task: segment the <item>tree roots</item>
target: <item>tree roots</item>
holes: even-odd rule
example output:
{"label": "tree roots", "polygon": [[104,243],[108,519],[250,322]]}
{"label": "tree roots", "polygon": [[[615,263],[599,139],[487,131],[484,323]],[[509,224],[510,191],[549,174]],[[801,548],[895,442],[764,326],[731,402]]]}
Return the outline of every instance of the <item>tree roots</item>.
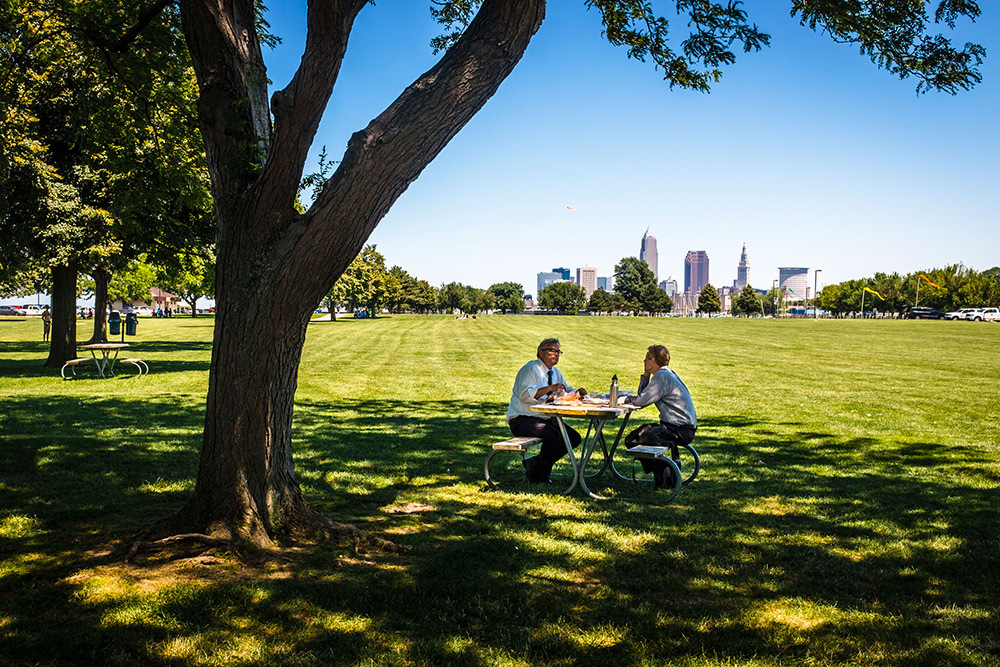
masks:
{"label": "tree roots", "polygon": [[[131,563],[139,554],[172,552],[171,559],[192,557],[223,548],[245,558],[249,552],[259,553],[279,550],[270,537],[265,541],[237,537],[237,532],[231,529],[210,531],[215,534],[196,532],[179,532],[167,534],[176,528],[178,516],[165,521],[157,522],[139,532],[129,547],[124,562]],[[280,537],[313,540],[320,542],[351,545],[356,553],[378,552],[392,554],[408,553],[410,548],[362,531],[353,525],[336,522],[315,511],[310,511],[303,517],[297,517],[295,522],[280,533]]]}

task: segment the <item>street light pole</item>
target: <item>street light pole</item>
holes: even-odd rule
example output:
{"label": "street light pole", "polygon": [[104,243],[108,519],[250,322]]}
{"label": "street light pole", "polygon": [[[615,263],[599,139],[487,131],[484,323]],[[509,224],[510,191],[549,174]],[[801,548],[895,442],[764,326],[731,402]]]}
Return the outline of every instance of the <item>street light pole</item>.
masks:
{"label": "street light pole", "polygon": [[818,319],[818,315],[817,296],[818,275],[823,269],[815,269],[814,274],[814,319]]}
{"label": "street light pole", "polygon": [[777,318],[778,316],[778,299],[779,299],[777,291],[777,287],[778,279],[774,279],[772,282],[772,291],[774,294],[774,317]]}

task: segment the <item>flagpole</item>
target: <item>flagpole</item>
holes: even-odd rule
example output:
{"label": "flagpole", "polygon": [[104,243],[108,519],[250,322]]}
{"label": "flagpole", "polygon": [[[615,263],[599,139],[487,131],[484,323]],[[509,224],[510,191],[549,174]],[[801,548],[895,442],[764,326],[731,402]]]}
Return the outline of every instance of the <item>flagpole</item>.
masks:
{"label": "flagpole", "polygon": [[919,274],[916,279],[917,282],[916,295],[914,307],[917,307],[919,303],[919,290],[920,284],[919,280],[920,280]]}
{"label": "flagpole", "polygon": [[864,317],[864,309],[865,291],[866,291],[864,287],[863,286],[862,293],[861,310],[862,320]]}

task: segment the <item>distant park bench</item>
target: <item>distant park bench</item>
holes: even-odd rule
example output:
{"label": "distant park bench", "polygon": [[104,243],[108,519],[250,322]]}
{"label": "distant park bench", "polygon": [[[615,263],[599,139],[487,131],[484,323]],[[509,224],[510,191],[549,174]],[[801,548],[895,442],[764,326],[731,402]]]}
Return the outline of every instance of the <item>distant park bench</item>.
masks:
{"label": "distant park bench", "polygon": [[71,359],[65,362],[60,371],[62,379],[67,380],[66,374],[65,373],[68,367],[72,372],[73,379],[76,377],[76,367],[80,365],[91,363],[95,361],[93,358],[77,358],[75,359]]}

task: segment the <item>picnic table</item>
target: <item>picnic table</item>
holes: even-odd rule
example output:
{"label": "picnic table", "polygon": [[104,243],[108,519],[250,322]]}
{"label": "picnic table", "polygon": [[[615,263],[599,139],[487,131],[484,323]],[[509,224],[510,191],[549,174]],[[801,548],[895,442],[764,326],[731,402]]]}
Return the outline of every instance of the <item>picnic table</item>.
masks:
{"label": "picnic table", "polygon": [[[82,349],[90,350],[95,364],[98,370],[99,376],[103,379],[113,375],[113,368],[118,356],[120,350],[129,346],[129,344],[123,343],[92,343],[80,345]],[[99,358],[97,352],[101,352],[101,356]]]}
{"label": "picnic table", "polygon": [[[566,445],[573,472],[573,478],[569,487],[561,493],[568,494],[578,486],[590,497],[596,499],[604,499],[589,489],[586,483],[585,469],[598,443],[601,444],[604,457],[604,464],[597,475],[601,474],[609,466],[614,474],[623,479],[627,479],[620,475],[609,460],[624,432],[630,414],[635,408],[630,405],[620,405],[615,406],[587,403],[565,405],[556,403],[545,403],[531,406],[530,411],[555,417],[561,434]],[[589,420],[587,432],[582,440],[579,457],[575,456],[564,421],[565,418],[583,418]],[[603,431],[605,423],[619,417],[624,417],[612,446],[608,448],[604,443]]]}

